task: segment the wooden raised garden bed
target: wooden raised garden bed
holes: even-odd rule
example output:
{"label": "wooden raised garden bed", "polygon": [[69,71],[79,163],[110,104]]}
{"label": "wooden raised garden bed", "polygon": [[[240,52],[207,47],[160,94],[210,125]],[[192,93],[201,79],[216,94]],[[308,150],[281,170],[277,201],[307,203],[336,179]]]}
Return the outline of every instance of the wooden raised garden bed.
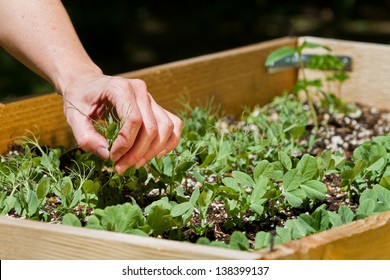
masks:
{"label": "wooden raised garden bed", "polygon": [[[201,245],[81,228],[4,217],[0,217],[1,259],[390,259],[390,211],[297,240],[274,246],[272,253],[268,248],[252,252],[236,251]],[[293,69],[268,74],[263,62],[272,51],[283,46],[295,46],[304,40],[323,44],[331,48],[335,54],[351,56],[353,60],[353,70],[343,89],[343,98],[348,101],[358,102],[371,106],[384,109],[390,109],[390,82],[388,76],[390,72],[390,47],[383,45],[307,37],[303,38],[284,38],[226,51],[123,74],[124,77],[139,78],[145,80],[156,101],[168,110],[175,111],[177,106],[176,99],[180,94],[194,103],[213,96],[215,104],[219,104],[227,114],[241,114],[243,106],[252,106],[269,102],[273,97],[293,87],[299,73]],[[74,144],[74,140],[63,115],[61,98],[55,94],[48,94],[0,104],[0,153],[6,152],[14,138],[24,134],[27,129],[40,134],[40,144],[55,146],[59,145],[68,146]]]}

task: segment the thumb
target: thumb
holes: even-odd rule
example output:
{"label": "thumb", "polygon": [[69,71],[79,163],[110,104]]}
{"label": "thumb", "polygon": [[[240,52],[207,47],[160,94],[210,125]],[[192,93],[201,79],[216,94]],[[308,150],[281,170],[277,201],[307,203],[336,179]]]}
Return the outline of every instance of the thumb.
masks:
{"label": "thumb", "polygon": [[68,115],[68,123],[71,128],[78,145],[82,150],[93,153],[105,160],[109,159],[108,143],[106,139],[102,135],[97,132],[95,128],[92,124],[92,120],[78,112],[71,114],[72,116]]}

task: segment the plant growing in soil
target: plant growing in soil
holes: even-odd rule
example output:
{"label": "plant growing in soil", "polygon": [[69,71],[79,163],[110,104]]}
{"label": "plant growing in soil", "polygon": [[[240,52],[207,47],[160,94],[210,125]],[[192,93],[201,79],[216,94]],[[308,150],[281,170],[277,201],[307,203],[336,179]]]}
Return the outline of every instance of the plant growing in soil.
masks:
{"label": "plant growing in soil", "polygon": [[[180,240],[244,250],[258,249],[301,237],[390,209],[390,114],[357,105],[354,112],[336,96],[324,90],[321,83],[307,81],[302,82],[306,90],[314,85],[320,94],[318,99],[304,102],[295,94],[286,94],[276,98],[267,106],[245,109],[240,119],[224,116],[210,104],[205,107],[185,107],[182,113],[184,124],[181,142],[175,151],[140,168],[132,167],[121,175],[113,173],[110,164],[93,155],[77,149],[41,147],[35,137],[25,138],[21,146],[15,145],[7,155],[2,155],[0,165],[0,211],[5,215],[97,229]],[[121,123],[109,109],[104,134],[110,141],[114,140]],[[305,42],[298,50],[318,46]],[[331,70],[325,69],[328,77],[342,72]],[[342,82],[342,78],[328,78],[329,82]],[[349,138],[351,143],[339,141]]]}
{"label": "plant growing in soil", "polygon": [[[325,90],[323,84],[323,80],[319,79],[313,79],[309,80],[305,72],[305,68],[316,69],[322,71],[325,75],[325,81],[337,84],[338,94],[341,98],[341,89],[343,82],[347,80],[349,77],[344,70],[344,64],[342,60],[331,54],[331,49],[326,46],[305,41],[302,44],[294,48],[292,47],[282,47],[272,52],[267,58],[265,64],[268,67],[275,64],[278,61],[290,57],[297,60],[300,70],[302,78],[298,80],[293,91],[296,94],[303,90],[310,109],[311,115],[316,131],[318,130],[318,123],[317,114],[313,102],[312,94],[321,94],[322,109],[325,109],[335,111],[348,111],[350,108],[340,99],[330,92]],[[306,63],[303,58],[303,52],[307,49],[322,49],[328,52],[326,54],[312,55]]]}

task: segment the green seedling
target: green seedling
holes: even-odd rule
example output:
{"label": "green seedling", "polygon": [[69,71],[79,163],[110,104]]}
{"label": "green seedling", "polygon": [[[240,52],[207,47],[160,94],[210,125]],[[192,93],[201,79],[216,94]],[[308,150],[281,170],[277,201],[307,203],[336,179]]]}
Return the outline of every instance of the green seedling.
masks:
{"label": "green seedling", "polygon": [[[115,108],[109,106],[105,106],[104,112],[100,119],[96,120],[92,118],[78,108],[71,102],[62,96],[64,101],[71,105],[77,111],[89,119],[99,133],[105,137],[109,145],[108,150],[110,151],[113,143],[117,137],[120,131],[124,125],[126,121],[127,117],[122,118],[118,118],[116,112]],[[130,116],[131,108],[128,108],[126,116]]]}
{"label": "green seedling", "polygon": [[[318,79],[308,79],[306,73],[305,68],[316,69],[325,72],[325,79],[328,83],[333,82],[337,83],[337,86],[339,90],[339,95],[341,95],[341,86],[348,78],[348,76],[343,69],[344,65],[342,61],[333,55],[330,54],[331,49],[326,46],[305,41],[302,44],[294,48],[292,47],[282,47],[272,52],[267,58],[265,62],[266,67],[272,65],[276,62],[287,57],[292,56],[297,57],[300,71],[302,76],[297,82],[294,89],[296,93],[303,91],[309,106],[316,133],[318,130],[318,121],[311,94],[311,89],[315,88],[315,92],[320,93],[324,104],[335,107],[345,107],[343,102],[335,97],[333,94],[324,90],[322,80]],[[326,51],[327,53],[323,55],[313,55],[309,61],[305,64],[303,57],[303,52],[308,49],[321,49]]]}

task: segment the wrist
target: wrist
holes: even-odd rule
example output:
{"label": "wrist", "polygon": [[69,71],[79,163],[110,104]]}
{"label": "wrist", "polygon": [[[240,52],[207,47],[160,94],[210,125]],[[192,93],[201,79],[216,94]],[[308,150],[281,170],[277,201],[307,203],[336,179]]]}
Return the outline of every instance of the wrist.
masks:
{"label": "wrist", "polygon": [[76,85],[79,83],[87,83],[92,80],[96,77],[103,75],[102,71],[94,62],[89,64],[65,67],[65,71],[59,71],[58,74],[54,75],[52,79],[51,78],[52,83],[56,90],[59,94],[65,97],[68,91],[67,89]]}

